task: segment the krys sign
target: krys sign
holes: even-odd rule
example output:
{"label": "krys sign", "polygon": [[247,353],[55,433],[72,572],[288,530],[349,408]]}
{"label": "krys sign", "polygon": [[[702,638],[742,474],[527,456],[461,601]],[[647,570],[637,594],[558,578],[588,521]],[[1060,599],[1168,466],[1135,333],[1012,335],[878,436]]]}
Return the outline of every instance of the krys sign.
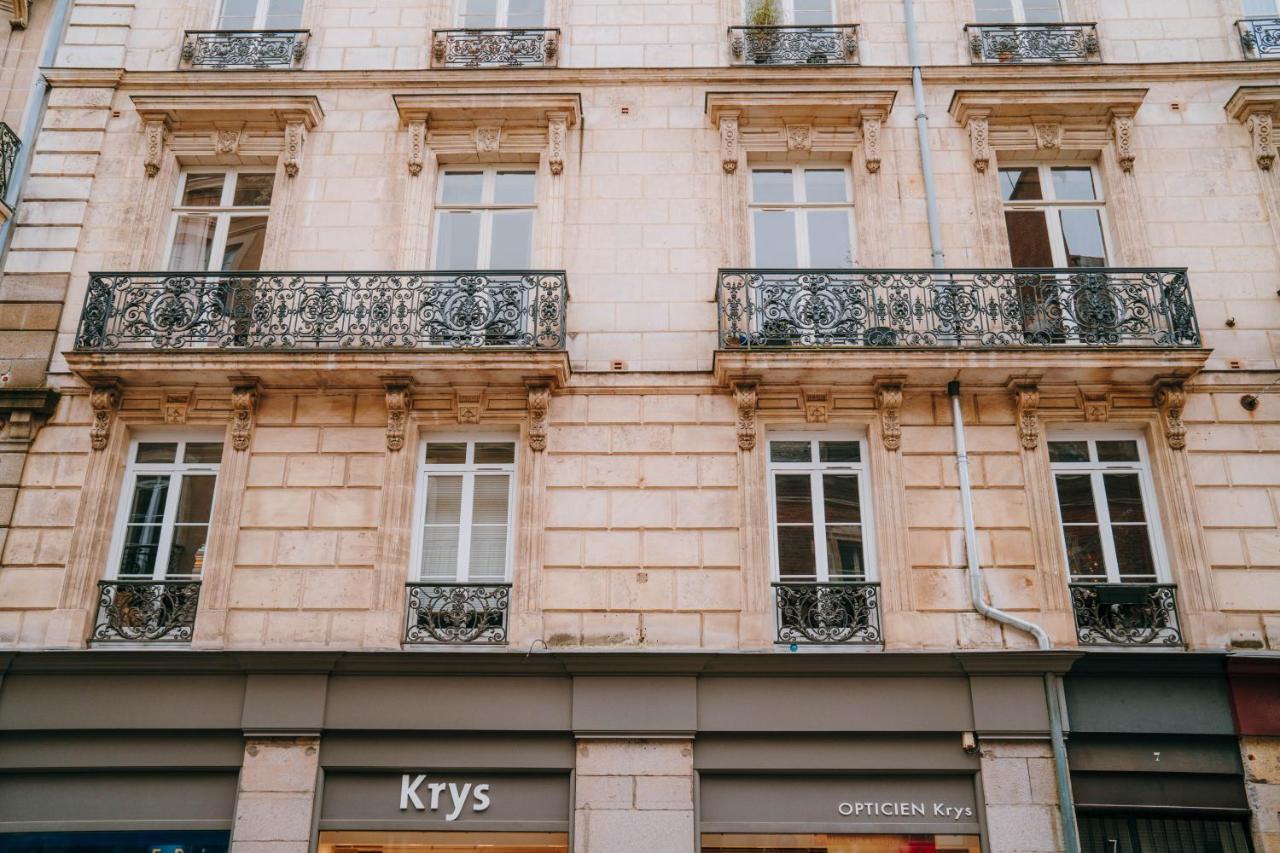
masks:
{"label": "krys sign", "polygon": [[401,778],[399,809],[403,812],[410,810],[443,814],[447,822],[453,822],[465,813],[482,813],[490,807],[489,783],[429,781],[427,774],[403,774]]}
{"label": "krys sign", "polygon": [[838,803],[837,810],[841,816],[854,818],[891,817],[895,818],[914,817],[952,820],[956,822],[974,818],[974,809],[969,806],[952,805],[942,802],[846,802]]}

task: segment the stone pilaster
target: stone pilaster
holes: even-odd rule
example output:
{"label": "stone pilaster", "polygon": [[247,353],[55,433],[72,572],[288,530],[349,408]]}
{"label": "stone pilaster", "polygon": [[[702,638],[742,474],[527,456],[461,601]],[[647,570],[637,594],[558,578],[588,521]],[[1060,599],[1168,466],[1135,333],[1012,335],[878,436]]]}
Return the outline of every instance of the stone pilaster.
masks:
{"label": "stone pilaster", "polygon": [[624,739],[580,741],[577,750],[574,853],[648,853],[659,850],[669,853],[695,853],[692,741],[682,740]]}
{"label": "stone pilaster", "polygon": [[1252,832],[1255,850],[1259,853],[1280,853],[1280,737],[1254,737],[1246,736],[1241,738],[1241,748],[1245,779],[1246,793],[1252,813]]}
{"label": "stone pilaster", "polygon": [[250,737],[246,742],[244,758],[238,786],[231,849],[236,853],[309,853],[312,832],[319,764],[319,737],[259,738]]}
{"label": "stone pilaster", "polygon": [[1063,849],[1060,837],[1056,785],[1051,747],[1048,741],[1000,740],[983,739],[981,745],[981,770],[986,809],[990,853],[1060,853]]}

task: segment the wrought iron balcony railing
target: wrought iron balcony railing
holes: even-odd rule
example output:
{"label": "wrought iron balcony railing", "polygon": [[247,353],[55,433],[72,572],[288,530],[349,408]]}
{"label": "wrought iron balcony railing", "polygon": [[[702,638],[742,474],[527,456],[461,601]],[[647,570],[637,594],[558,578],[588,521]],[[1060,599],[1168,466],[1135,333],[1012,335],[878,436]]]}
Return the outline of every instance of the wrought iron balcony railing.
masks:
{"label": "wrought iron balcony railing", "polygon": [[1273,59],[1280,58],[1280,16],[1273,17],[1254,17],[1238,20],[1236,24],[1245,57],[1251,59]]}
{"label": "wrought iron balcony railing", "polygon": [[293,68],[301,66],[309,42],[310,32],[306,30],[198,30],[186,32],[181,54],[182,67],[196,69],[273,68]]}
{"label": "wrought iron balcony railing", "polygon": [[446,68],[552,67],[558,64],[560,30],[553,28],[482,29],[473,28],[434,31],[432,53],[436,66]]}
{"label": "wrought iron balcony railing", "polygon": [[1074,583],[1070,587],[1078,641],[1082,645],[1154,646],[1180,646],[1184,644],[1177,611],[1176,586],[1169,584],[1122,583]]}
{"label": "wrought iron balcony railing", "polygon": [[737,26],[729,28],[730,47],[735,61],[740,64],[770,65],[859,64],[857,25],[801,25]]}
{"label": "wrought iron balcony railing", "polygon": [[440,582],[417,582],[407,584],[407,612],[405,641],[406,645],[437,644],[503,644],[507,643],[511,583],[479,584]]}
{"label": "wrought iron balcony railing", "polygon": [[721,269],[718,289],[720,345],[724,349],[818,347],[970,348],[977,349],[1069,346],[1112,347],[1199,348],[1200,336],[1185,269],[1063,269],[849,270],[822,269],[800,270]]}
{"label": "wrought iron balcony railing", "polygon": [[566,278],[563,272],[454,271],[450,272],[316,272],[92,273],[76,341],[78,351],[227,349],[232,350],[393,350],[439,348],[464,348],[561,350],[565,343]]}
{"label": "wrought iron balcony railing", "polygon": [[882,644],[879,607],[879,584],[867,582],[774,582],[777,642],[783,644]]}
{"label": "wrought iron balcony railing", "polygon": [[5,123],[0,121],[0,206],[5,204],[21,144],[20,137]]}
{"label": "wrought iron balcony railing", "polygon": [[1094,23],[1033,23],[1029,24],[972,24],[965,28],[973,61],[977,63],[1083,63],[1100,61],[1099,41]]}
{"label": "wrought iron balcony railing", "polygon": [[186,643],[192,639],[201,584],[200,580],[155,580],[147,579],[99,581],[99,592],[94,627],[90,638],[93,643],[118,642],[153,642]]}

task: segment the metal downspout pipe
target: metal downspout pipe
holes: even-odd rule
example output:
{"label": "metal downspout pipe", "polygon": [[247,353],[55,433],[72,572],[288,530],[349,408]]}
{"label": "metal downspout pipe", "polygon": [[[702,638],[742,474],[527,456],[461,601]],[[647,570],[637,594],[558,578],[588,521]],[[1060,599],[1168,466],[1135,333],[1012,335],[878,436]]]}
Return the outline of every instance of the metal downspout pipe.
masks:
{"label": "metal downspout pipe", "polygon": [[938,211],[938,203],[926,109],[913,0],[904,0],[904,13],[910,65],[912,70],[912,80],[915,115],[922,165],[922,172],[927,206],[926,210],[930,237],[932,264],[935,268],[945,268],[945,262]]}
{"label": "metal downspout pipe", "polygon": [[[960,401],[960,383],[952,380],[947,387],[951,406],[967,560],[967,573],[971,600],[975,609],[985,617],[1033,635],[1040,650],[1051,650],[1052,644],[1043,627],[997,609],[986,601],[982,588],[982,575],[973,509],[971,485],[963,419]],[[1043,676],[1058,793],[1058,804],[1065,850],[1069,853],[1079,853],[1080,847],[1072,797],[1057,677],[1047,671]]]}

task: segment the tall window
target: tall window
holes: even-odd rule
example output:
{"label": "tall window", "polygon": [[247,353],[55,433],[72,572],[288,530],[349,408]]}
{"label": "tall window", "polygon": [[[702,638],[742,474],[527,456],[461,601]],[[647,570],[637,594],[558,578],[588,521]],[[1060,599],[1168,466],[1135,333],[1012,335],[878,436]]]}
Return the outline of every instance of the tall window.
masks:
{"label": "tall window", "polygon": [[751,25],[781,24],[802,25],[829,25],[834,23],[832,0],[746,0],[745,5],[746,24]]}
{"label": "tall window", "polygon": [[418,493],[420,502],[416,576],[423,581],[502,582],[509,578],[516,441],[504,438],[439,436],[426,440],[419,473]]}
{"label": "tall window", "polygon": [[222,6],[218,21],[218,29],[233,30],[259,30],[296,29],[301,26],[304,0],[223,0]]}
{"label": "tall window", "polygon": [[1065,549],[1072,582],[1155,582],[1161,571],[1158,524],[1153,514],[1152,484],[1143,441],[1139,439],[1115,436],[1095,437],[1064,435],[1049,440],[1048,446]]}
{"label": "tall window", "polygon": [[1063,13],[1060,0],[975,0],[976,19],[978,23],[1055,23],[1063,21]]}
{"label": "tall window", "polygon": [[1096,170],[1089,166],[1028,165],[1000,168],[999,175],[1012,262],[1015,267],[1101,267],[1107,264],[1107,246],[1104,203]]}
{"label": "tall window", "polygon": [[459,26],[466,29],[485,28],[505,28],[514,29],[543,27],[545,23],[545,0],[459,0]]}
{"label": "tall window", "polygon": [[1275,0],[1243,0],[1243,13],[1245,17],[1255,17],[1274,16],[1280,13],[1280,4]]}
{"label": "tall window", "polygon": [[531,265],[535,196],[535,173],[532,169],[479,168],[473,169],[447,169],[441,175],[436,209],[435,268],[443,270],[466,269],[523,270]]}
{"label": "tall window", "polygon": [[837,166],[754,167],[751,171],[750,203],[754,266],[770,268],[850,268],[854,265],[853,216],[852,194],[848,170]]}
{"label": "tall window", "polygon": [[187,171],[182,175],[174,210],[168,268],[175,271],[257,271],[262,261],[274,176],[271,172],[229,169],[225,170],[201,168]]}
{"label": "tall window", "polygon": [[863,516],[869,508],[866,492],[867,481],[862,440],[854,437],[830,434],[798,433],[771,437],[768,443],[774,559],[778,580],[802,582],[864,581],[868,579],[869,526]]}
{"label": "tall window", "polygon": [[204,561],[217,475],[222,453],[222,441],[145,439],[134,441],[130,447],[122,503],[118,516],[111,563],[115,579],[137,579],[195,578],[200,576]]}

